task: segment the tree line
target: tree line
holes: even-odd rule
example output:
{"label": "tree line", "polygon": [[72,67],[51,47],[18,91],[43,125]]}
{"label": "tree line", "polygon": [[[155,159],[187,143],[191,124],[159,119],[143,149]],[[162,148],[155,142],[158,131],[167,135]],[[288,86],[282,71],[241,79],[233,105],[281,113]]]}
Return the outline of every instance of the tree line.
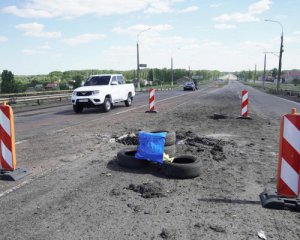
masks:
{"label": "tree line", "polygon": [[[79,87],[83,81],[87,79],[90,75],[103,74],[107,74],[120,73],[124,75],[125,79],[129,82],[136,78],[136,70],[119,71],[115,70],[105,70],[92,69],[88,70],[81,70],[59,71],[53,71],[48,74],[42,75],[14,75],[11,71],[3,70],[1,77],[1,93],[15,93],[24,92],[28,87],[34,88],[37,86],[42,86],[42,88],[45,88],[47,84],[55,82],[59,83],[58,89],[64,90],[67,89]],[[140,79],[145,80],[152,81],[153,85],[163,84],[167,84],[171,83],[172,73],[171,69],[164,68],[162,69],[155,68],[151,69],[141,69],[140,74]],[[173,78],[175,83],[177,79],[187,76],[191,77],[196,75],[202,77],[201,80],[207,80],[218,76],[222,74],[218,71],[200,70],[194,70],[188,71],[185,69],[173,69]]]}

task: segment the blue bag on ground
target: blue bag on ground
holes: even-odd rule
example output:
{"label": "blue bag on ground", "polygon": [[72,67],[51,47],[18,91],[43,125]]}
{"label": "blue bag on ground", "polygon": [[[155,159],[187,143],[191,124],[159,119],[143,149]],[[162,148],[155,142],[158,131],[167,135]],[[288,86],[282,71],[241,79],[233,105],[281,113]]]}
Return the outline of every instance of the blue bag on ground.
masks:
{"label": "blue bag on ground", "polygon": [[149,133],[141,131],[139,133],[139,145],[137,151],[135,155],[135,158],[140,159],[144,159],[155,162],[159,163],[163,163],[163,157],[165,141],[166,136],[167,132],[153,133]]}

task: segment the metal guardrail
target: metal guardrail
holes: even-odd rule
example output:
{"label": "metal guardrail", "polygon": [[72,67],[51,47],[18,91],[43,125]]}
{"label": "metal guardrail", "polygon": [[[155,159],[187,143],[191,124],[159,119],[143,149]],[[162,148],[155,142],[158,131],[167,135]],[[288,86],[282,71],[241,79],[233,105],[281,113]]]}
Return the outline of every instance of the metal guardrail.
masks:
{"label": "metal guardrail", "polygon": [[4,98],[0,98],[0,103],[3,103],[5,100],[9,105],[13,106],[22,105],[32,104],[34,103],[38,105],[45,101],[60,101],[60,102],[65,99],[69,99],[71,98],[71,94],[65,93],[66,94],[61,94],[43,95],[33,96],[27,97],[29,96],[23,97],[16,97]]}
{"label": "metal guardrail", "polygon": [[[62,102],[62,101],[67,99],[71,99],[71,93],[72,91],[67,90],[65,91],[52,91],[42,92],[15,94],[2,94],[0,100],[0,104],[1,104],[5,101],[10,105],[14,107],[22,106],[31,104],[40,105],[45,102]],[[172,88],[159,88],[161,87],[155,89],[158,91],[161,91],[172,90]],[[141,89],[140,92],[146,92],[149,90],[145,88],[146,89]],[[45,95],[45,93],[48,93],[48,95]]]}

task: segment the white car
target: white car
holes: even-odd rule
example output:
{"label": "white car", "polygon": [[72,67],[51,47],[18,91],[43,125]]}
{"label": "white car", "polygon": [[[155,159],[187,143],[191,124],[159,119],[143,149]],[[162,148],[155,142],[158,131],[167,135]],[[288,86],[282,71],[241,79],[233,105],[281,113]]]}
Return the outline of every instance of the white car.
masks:
{"label": "white car", "polygon": [[134,84],[126,84],[124,78],[122,74],[102,74],[100,75],[93,75],[88,78],[82,87],[75,89],[72,94],[72,101],[73,109],[75,113],[81,113],[84,108],[96,107],[103,106],[105,112],[111,111],[112,104],[122,102],[124,102],[127,107],[131,106],[133,98],[135,94]]}

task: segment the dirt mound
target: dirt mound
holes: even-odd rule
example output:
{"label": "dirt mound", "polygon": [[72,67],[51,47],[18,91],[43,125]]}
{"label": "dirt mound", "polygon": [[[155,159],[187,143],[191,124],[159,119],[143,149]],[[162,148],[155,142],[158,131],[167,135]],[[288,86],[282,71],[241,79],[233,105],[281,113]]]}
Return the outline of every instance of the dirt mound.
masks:
{"label": "dirt mound", "polygon": [[135,133],[129,133],[131,134],[127,134],[117,137],[115,137],[115,141],[118,143],[120,143],[126,145],[138,145],[138,138]]}
{"label": "dirt mound", "polygon": [[128,189],[138,193],[140,193],[143,198],[155,198],[166,197],[166,195],[162,183],[161,183],[157,181],[153,181],[155,182],[151,182],[140,184],[141,185],[130,184],[128,188]]}

